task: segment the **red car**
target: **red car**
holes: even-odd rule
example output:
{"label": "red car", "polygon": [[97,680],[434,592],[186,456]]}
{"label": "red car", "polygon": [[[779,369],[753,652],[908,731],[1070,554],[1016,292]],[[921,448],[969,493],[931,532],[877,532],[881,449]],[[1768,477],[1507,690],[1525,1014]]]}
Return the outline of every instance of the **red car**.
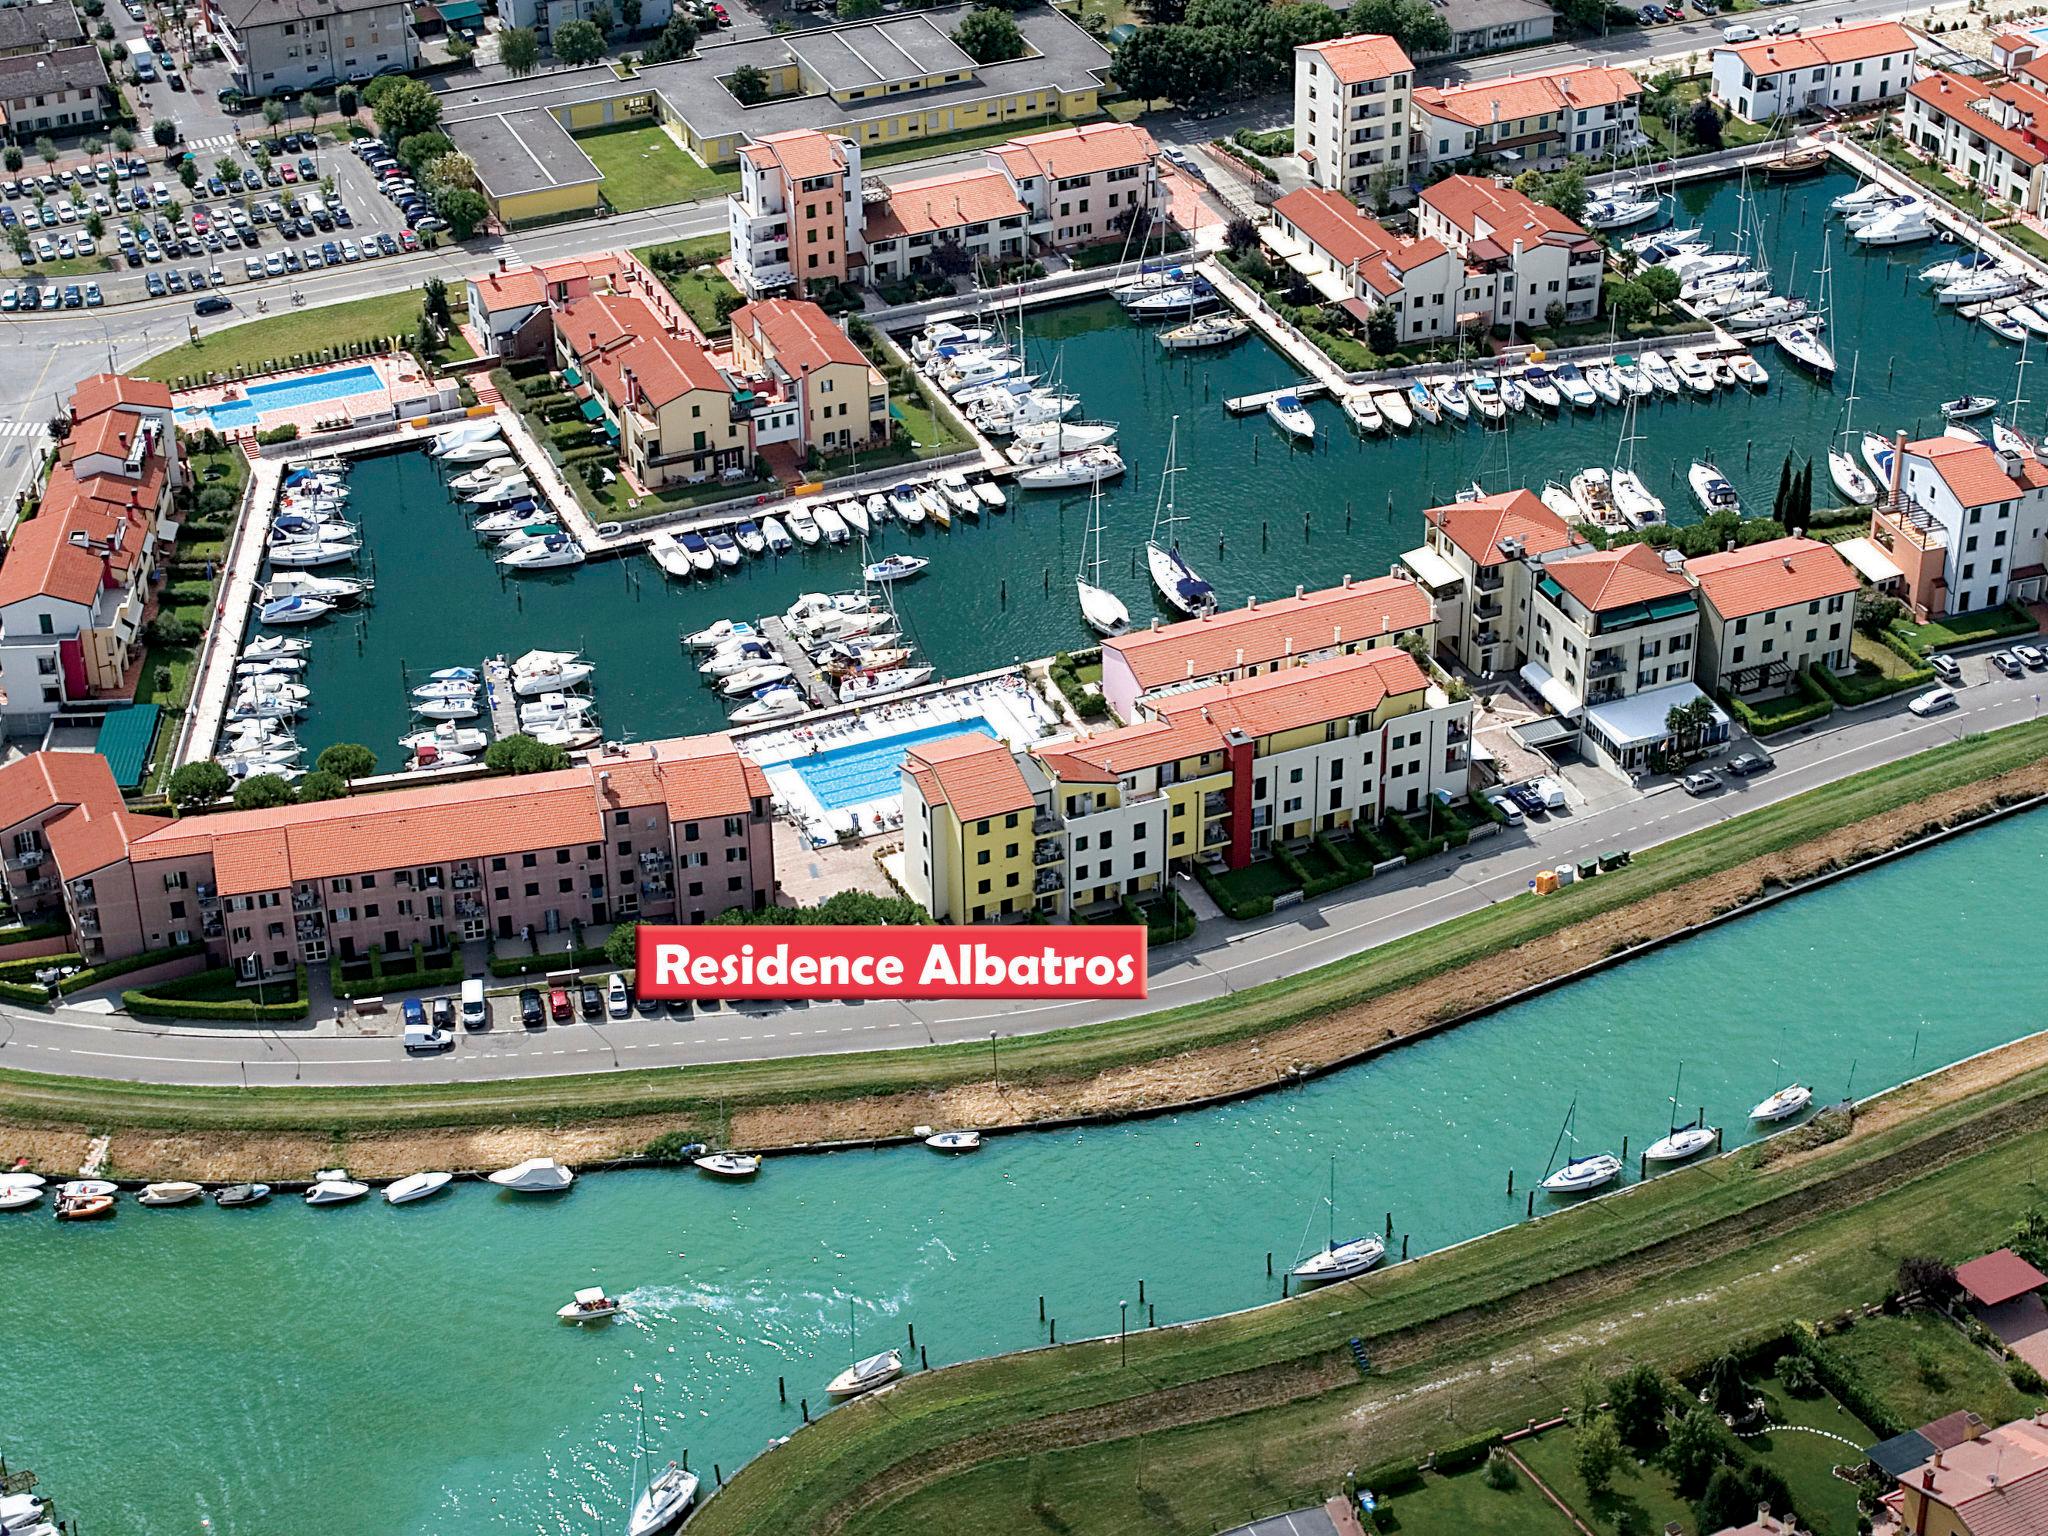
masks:
{"label": "red car", "polygon": [[732,25],[726,8],[715,0],[708,8],[717,25],[722,27]]}
{"label": "red car", "polygon": [[398,240],[402,250],[409,252],[417,251],[420,247],[418,238],[414,231],[409,228],[399,233]]}
{"label": "red car", "polygon": [[296,184],[299,179],[298,171],[293,164],[286,162],[279,166],[279,172],[282,180],[287,184]]}
{"label": "red car", "polygon": [[555,1022],[569,1022],[573,1016],[572,1005],[567,991],[560,987],[550,988],[549,999],[550,1015]]}

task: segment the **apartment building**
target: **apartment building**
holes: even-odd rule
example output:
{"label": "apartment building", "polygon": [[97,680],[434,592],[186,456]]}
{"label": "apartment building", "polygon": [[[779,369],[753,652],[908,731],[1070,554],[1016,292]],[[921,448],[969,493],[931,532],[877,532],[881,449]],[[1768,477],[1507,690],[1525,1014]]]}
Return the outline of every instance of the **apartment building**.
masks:
{"label": "apartment building", "polygon": [[1000,169],[1027,210],[1032,238],[1057,251],[1123,238],[1137,214],[1155,215],[1164,208],[1155,142],[1146,129],[1113,121],[1065,127],[1013,139],[986,152],[990,168]]}
{"label": "apartment building", "polygon": [[906,887],[941,920],[974,921],[1032,910],[1059,919],[1162,892],[1172,871],[1201,862],[1239,868],[1286,845],[1468,793],[1470,701],[1451,698],[1411,653],[1393,648],[1348,654],[1151,699],[1139,721],[1088,736],[1035,744],[1021,756],[989,737],[960,737],[914,747],[903,771]]}
{"label": "apartment building", "polygon": [[1528,659],[1528,636],[1534,589],[1548,561],[1585,553],[1591,548],[1531,491],[1521,489],[1427,509],[1425,543],[1401,558],[1435,604],[1437,644],[1468,669],[1483,677],[1511,672]]}
{"label": "apartment building", "polygon": [[885,379],[835,320],[810,301],[776,298],[744,305],[731,316],[734,387],[750,402],[745,408],[754,414],[756,449],[774,440],[766,425],[779,408],[794,415],[794,442],[817,454],[828,455],[887,443],[890,434],[889,393]]}
{"label": "apartment building", "polygon": [[980,170],[893,185],[887,199],[867,209],[865,234],[870,280],[877,285],[898,281],[940,260],[950,247],[976,266],[1000,266],[1024,260],[1028,252],[1030,215],[1005,175],[998,171]]}
{"label": "apartment building", "polygon": [[553,349],[552,309],[569,301],[618,287],[631,259],[614,252],[593,255],[518,267],[501,258],[495,271],[468,279],[468,321],[480,344],[481,355],[508,358],[549,356]]}
{"label": "apartment building", "polygon": [[1818,29],[1804,34],[1713,48],[1711,56],[1712,95],[1737,116],[1756,123],[1813,112],[1848,110],[1888,102],[1903,96],[1913,80],[1917,38],[1902,25],[1892,20]]}
{"label": "apartment building", "polygon": [[1278,198],[1270,210],[1271,223],[1261,230],[1261,240],[1277,259],[1303,274],[1317,291],[1363,320],[1382,308],[1392,312],[1401,342],[1449,337],[1454,332],[1465,271],[1464,262],[1434,238],[1410,239],[1393,236],[1341,194],[1319,187],[1304,187]]}
{"label": "apartment building", "polygon": [[363,82],[377,75],[410,71],[418,66],[421,56],[408,5],[401,0],[203,0],[207,29],[220,45],[231,68],[234,88],[251,97],[283,96],[347,81]]}
{"label": "apartment building", "polygon": [[1305,162],[1314,185],[1354,198],[1406,182],[1409,171],[1409,108],[1414,65],[1393,38],[1377,34],[1358,34],[1295,48],[1293,136],[1297,155]]}
{"label": "apartment building", "polygon": [[86,35],[76,7],[65,0],[41,0],[43,2],[0,7],[0,58],[53,51],[83,45],[86,41]]}
{"label": "apartment building", "polygon": [[113,88],[97,46],[85,45],[0,57],[0,119],[13,141],[25,144],[40,135],[83,129],[105,122]]}
{"label": "apartment building", "polygon": [[721,735],[629,747],[558,772],[365,793],[337,801],[166,820],[126,811],[102,758],[42,753],[0,771],[0,807],[17,859],[41,854],[18,875],[38,887],[43,910],[59,896],[81,953],[96,961],[202,941],[216,964],[232,964],[250,979],[329,961],[544,933],[632,918],[697,924],[733,907],[756,908],[776,901],[769,789],[761,772]]}
{"label": "apartment building", "polygon": [[95,752],[36,752],[0,765],[0,879],[4,879],[8,905],[19,915],[57,910],[61,901],[61,877],[50,846],[49,825],[85,805],[104,811],[121,805],[121,795],[106,758]]}
{"label": "apartment building", "polygon": [[739,154],[740,189],[728,197],[729,242],[736,283],[745,294],[757,297],[787,288],[801,298],[808,284],[845,282],[865,261],[865,215],[859,146],[853,140],[812,129],[796,129],[764,136],[748,144]]}
{"label": "apartment building", "polygon": [[1874,511],[1871,537],[1901,571],[1899,595],[1922,620],[1991,608],[2012,599],[2035,601],[2043,595],[2044,560],[2048,560],[2048,467],[2030,456],[1945,437],[1906,443],[1901,433],[1896,487],[1881,497]]}
{"label": "apartment building", "polygon": [[1968,181],[2030,213],[2041,214],[2048,205],[2048,97],[2032,77],[2032,66],[2023,66],[2021,77],[1991,83],[1941,71],[1916,80],[1909,88],[1903,114],[1907,140]]}
{"label": "apartment building", "polygon": [[1464,259],[1467,275],[1458,300],[1459,311],[1484,317],[1500,328],[1544,326],[1552,304],[1561,305],[1567,321],[1590,319],[1599,312],[1603,266],[1602,246],[1575,221],[1500,182],[1461,174],[1450,176],[1424,190],[1417,206],[1419,234],[1439,241]]}
{"label": "apartment building", "polygon": [[1254,597],[1242,608],[1126,634],[1104,642],[1102,690],[1115,718],[1130,723],[1150,711],[1158,695],[1245,679],[1337,656],[1398,646],[1411,635],[1427,646],[1434,644],[1435,622],[1428,595],[1412,581],[1390,576],[1358,582],[1348,577],[1337,587],[1311,592],[1298,587],[1293,597],[1263,603]]}
{"label": "apartment building", "polygon": [[1800,672],[1813,667],[1840,674],[1853,669],[1854,601],[1860,582],[1856,573],[1831,544],[1795,535],[1688,560],[1684,570],[1697,587],[1700,617],[1697,680],[1703,689],[1744,696],[1788,692]]}
{"label": "apartment building", "polygon": [[[500,0],[498,9],[506,27],[526,27],[535,30],[543,46],[551,48],[553,35],[563,25],[574,20],[596,20],[600,11],[609,19],[609,30],[615,31],[624,23],[618,8],[607,0]],[[672,14],[671,0],[642,0],[642,8],[638,16],[637,31],[642,36],[658,33]]]}
{"label": "apartment building", "polygon": [[185,483],[167,385],[102,373],[80,382],[69,405],[70,424],[32,519],[19,523],[0,566],[0,715],[9,733],[40,733],[54,714],[68,707],[132,697],[160,548],[175,537],[174,493]]}
{"label": "apartment building", "polygon": [[1587,65],[1572,66],[1457,85],[1417,87],[1413,95],[1413,156],[1418,176],[1441,164],[1480,158],[1498,162],[1512,173],[1531,168],[1553,170],[1575,155],[1597,159],[1636,148],[1644,141],[1639,125],[1640,82],[1625,68]]}

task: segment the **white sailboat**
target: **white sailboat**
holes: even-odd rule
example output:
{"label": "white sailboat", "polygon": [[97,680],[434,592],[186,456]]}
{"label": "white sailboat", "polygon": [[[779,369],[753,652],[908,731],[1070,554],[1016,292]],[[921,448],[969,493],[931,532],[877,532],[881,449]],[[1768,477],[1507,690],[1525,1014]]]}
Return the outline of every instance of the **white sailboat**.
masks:
{"label": "white sailboat", "polygon": [[[1607,1184],[1620,1175],[1623,1166],[1619,1158],[1610,1153],[1601,1152],[1581,1157],[1568,1157],[1564,1165],[1541,1180],[1541,1188],[1554,1194],[1573,1194],[1590,1192]],[[1575,1102],[1568,1111],[1558,1141],[1576,1146],[1576,1140],[1571,1132],[1576,1110]]]}
{"label": "white sailboat", "polygon": [[1155,507],[1154,528],[1146,546],[1149,573],[1161,597],[1178,612],[1197,619],[1215,613],[1218,603],[1212,587],[1193,570],[1179,550],[1175,528],[1186,519],[1176,512],[1173,487],[1180,471],[1176,456],[1178,415],[1170,425],[1169,443]]}
{"label": "white sailboat", "polygon": [[1629,394],[1625,408],[1623,433],[1620,446],[1627,452],[1616,456],[1626,461],[1615,466],[1610,483],[1613,504],[1618,512],[1634,527],[1644,527],[1665,521],[1665,503],[1649,490],[1634,467],[1634,444],[1640,439],[1635,430],[1636,396]]}
{"label": "white sailboat", "polygon": [[1385,1244],[1380,1236],[1369,1234],[1339,1243],[1335,1238],[1335,1156],[1330,1159],[1330,1184],[1327,1202],[1329,1223],[1326,1248],[1294,1266],[1290,1272],[1292,1278],[1315,1283],[1349,1279],[1365,1273],[1378,1264],[1385,1254]]}
{"label": "white sailboat", "polygon": [[[645,1489],[633,1496],[627,1530],[629,1536],[655,1536],[675,1525],[694,1504],[700,1485],[698,1476],[671,1460],[667,1468],[650,1479]],[[637,1482],[639,1461],[645,1454],[644,1403],[640,1411],[640,1423],[636,1446],[634,1476]],[[635,1384],[636,1402],[642,1388]]]}
{"label": "white sailboat", "polygon": [[[1091,495],[1089,523],[1084,533],[1081,567],[1076,579],[1077,597],[1085,620],[1095,632],[1105,637],[1114,637],[1127,632],[1130,621],[1128,609],[1121,599],[1100,584],[1102,564],[1101,543],[1102,534],[1101,485],[1097,480]],[[1090,540],[1093,544],[1091,559]]]}
{"label": "white sailboat", "polygon": [[[872,1391],[898,1378],[903,1373],[903,1362],[898,1351],[892,1349],[857,1361],[831,1380],[827,1387],[828,1396],[843,1400]],[[849,1340],[857,1348],[853,1301],[849,1296]]]}
{"label": "white sailboat", "polygon": [[1679,1106],[1677,1094],[1679,1084],[1682,1080],[1682,1062],[1674,1081],[1674,1090],[1668,1101],[1672,1107],[1672,1115],[1666,1135],[1645,1148],[1642,1155],[1647,1163],[1672,1163],[1688,1159],[1713,1146],[1719,1140],[1719,1131],[1706,1125],[1702,1117],[1684,1125],[1678,1124]]}
{"label": "white sailboat", "polygon": [[1874,505],[1879,495],[1879,486],[1857,463],[1848,446],[1853,436],[1853,407],[1857,400],[1856,383],[1860,360],[1860,352],[1852,358],[1852,378],[1845,406],[1842,429],[1826,455],[1831,480],[1840,494],[1855,505]]}

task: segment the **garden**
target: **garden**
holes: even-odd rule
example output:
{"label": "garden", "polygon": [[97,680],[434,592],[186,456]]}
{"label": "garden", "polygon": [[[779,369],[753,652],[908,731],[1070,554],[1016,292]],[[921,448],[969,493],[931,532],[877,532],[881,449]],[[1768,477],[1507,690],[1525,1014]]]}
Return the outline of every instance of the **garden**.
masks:
{"label": "garden", "polygon": [[682,148],[658,123],[608,128],[578,136],[577,143],[604,177],[603,197],[615,211],[626,212],[670,204],[697,201],[737,190],[739,182],[737,171],[714,171]]}

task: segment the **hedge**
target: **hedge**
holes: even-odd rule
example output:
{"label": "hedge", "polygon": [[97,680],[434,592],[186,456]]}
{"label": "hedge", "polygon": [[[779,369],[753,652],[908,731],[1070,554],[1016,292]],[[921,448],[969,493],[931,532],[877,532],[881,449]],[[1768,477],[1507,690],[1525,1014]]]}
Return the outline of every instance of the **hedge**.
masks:
{"label": "hedge", "polygon": [[0,961],[0,981],[20,981],[25,979],[32,981],[35,973],[53,966],[83,965],[84,957],[78,953],[69,951],[51,955],[30,958]]}
{"label": "hedge", "polygon": [[1500,1437],[1498,1432],[1488,1432],[1454,1444],[1435,1453],[1432,1459],[1432,1470],[1440,1474],[1448,1475],[1465,1470],[1483,1462]]}
{"label": "hedge", "polygon": [[1818,721],[1832,713],[1836,700],[1813,674],[1816,669],[1803,669],[1795,675],[1795,684],[1803,702],[1795,704],[1783,699],[1764,700],[1761,706],[1745,701],[1723,690],[1719,700],[1755,737],[1779,733]]}
{"label": "hedge", "polygon": [[1155,921],[1153,909],[1142,906],[1133,895],[1126,894],[1120,903],[1123,919],[1128,923],[1145,926],[1148,946],[1174,942],[1192,935],[1196,926],[1195,914],[1178,892],[1169,890],[1172,915],[1166,922]]}
{"label": "hedge", "polygon": [[68,933],[68,926],[63,920],[32,924],[19,925],[0,929],[0,947],[63,936]]}
{"label": "hedge", "polygon": [[1380,1495],[1419,1485],[1421,1481],[1421,1468],[1415,1459],[1407,1459],[1387,1463],[1370,1469],[1359,1475],[1356,1481],[1359,1488]]}
{"label": "hedge", "polygon": [[1849,680],[1841,679],[1827,669],[1816,667],[1811,670],[1812,679],[1834,702],[1845,707],[1859,706],[1930,684],[1936,675],[1931,667],[1920,665],[1906,673],[1894,676],[1859,672]]}
{"label": "hedge", "polygon": [[1235,920],[1243,921],[1267,915],[1273,911],[1273,900],[1270,895],[1260,896],[1241,901],[1234,897],[1205,865],[1197,865],[1195,871],[1198,881],[1225,915]]}
{"label": "hedge", "polygon": [[[86,989],[118,976],[157,965],[205,954],[204,944],[195,943],[148,951],[83,969],[59,982],[59,992],[68,993]],[[47,957],[42,963],[50,964]]]}
{"label": "hedge", "polygon": [[1808,1335],[1800,1338],[1798,1349],[1810,1362],[1821,1385],[1853,1416],[1860,1419],[1879,1435],[1889,1437],[1905,1433],[1911,1427],[1870,1390],[1841,1356],[1822,1340]]}
{"label": "hedge", "polygon": [[487,964],[491,974],[498,977],[515,977],[605,963],[607,958],[603,947],[582,947],[568,951],[509,957],[493,955]]}
{"label": "hedge", "polygon": [[302,964],[295,969],[296,999],[285,1003],[257,1003],[253,994],[249,1000],[224,1001],[194,998],[183,994],[234,984],[237,975],[231,967],[221,967],[163,983],[150,990],[132,990],[122,993],[123,1009],[133,1016],[252,1022],[303,1019],[310,1013],[307,968]]}
{"label": "hedge", "polygon": [[38,985],[17,983],[12,981],[0,981],[0,1000],[36,1007],[46,1007],[50,1000],[47,988]]}
{"label": "hedge", "polygon": [[379,995],[388,990],[413,991],[434,988],[459,986],[468,976],[461,964],[439,968],[429,968],[423,965],[424,946],[416,941],[411,950],[411,968],[403,971],[386,971],[384,953],[373,949],[367,956],[371,974],[366,978],[344,979],[341,973],[342,962],[338,957],[330,961],[330,985],[335,997],[350,999]]}

